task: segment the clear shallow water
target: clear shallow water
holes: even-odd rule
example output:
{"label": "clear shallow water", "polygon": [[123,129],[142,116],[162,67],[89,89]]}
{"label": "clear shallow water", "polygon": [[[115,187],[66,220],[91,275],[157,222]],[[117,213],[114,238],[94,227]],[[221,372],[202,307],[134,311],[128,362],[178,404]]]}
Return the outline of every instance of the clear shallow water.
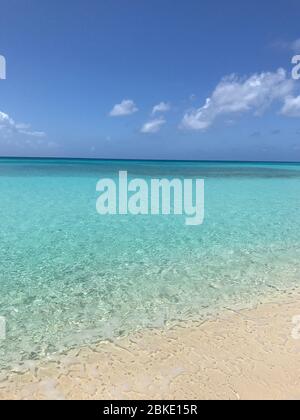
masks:
{"label": "clear shallow water", "polygon": [[[276,164],[257,164],[161,162],[118,162],[35,160],[2,160],[0,164],[0,224],[0,315],[7,319],[7,339],[0,342],[0,365],[4,367],[22,360],[33,359],[77,345],[115,337],[144,327],[161,327],[167,322],[206,316],[217,309],[238,304],[245,306],[273,288],[285,290],[300,285],[300,165]],[[184,217],[142,216],[99,216],[96,212],[96,182],[103,177],[116,177],[119,170],[126,170],[134,177],[190,177],[204,178],[206,183],[205,204],[206,215],[204,225],[196,227],[185,227]]]}

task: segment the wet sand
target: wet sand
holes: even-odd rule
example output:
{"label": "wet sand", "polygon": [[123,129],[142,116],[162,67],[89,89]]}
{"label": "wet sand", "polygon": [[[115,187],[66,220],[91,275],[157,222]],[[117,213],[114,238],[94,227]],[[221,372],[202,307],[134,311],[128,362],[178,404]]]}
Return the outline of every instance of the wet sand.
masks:
{"label": "wet sand", "polygon": [[300,399],[300,340],[297,340],[297,330],[292,322],[293,317],[300,315],[300,291],[270,298],[268,302],[249,310],[233,311],[225,308],[223,313],[216,319],[200,323],[189,323],[161,331],[157,330],[142,331],[112,343],[101,343],[95,346],[73,350],[64,355],[55,356],[39,362],[28,362],[23,369],[17,369],[12,374],[0,373],[0,399],[227,399]]}

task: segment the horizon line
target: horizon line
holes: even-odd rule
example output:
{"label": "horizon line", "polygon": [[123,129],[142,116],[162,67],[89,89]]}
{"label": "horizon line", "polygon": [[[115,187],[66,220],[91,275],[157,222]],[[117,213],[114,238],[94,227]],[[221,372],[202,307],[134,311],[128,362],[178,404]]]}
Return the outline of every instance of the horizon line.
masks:
{"label": "horizon line", "polygon": [[211,159],[157,159],[135,158],[100,158],[78,157],[33,157],[27,156],[23,157],[17,156],[0,156],[0,161],[5,159],[10,160],[58,160],[83,161],[100,162],[111,161],[115,162],[119,161],[140,162],[183,162],[190,163],[188,162],[201,163],[268,163],[279,164],[277,163],[294,164],[300,164],[300,161],[291,161],[269,160],[233,160]]}

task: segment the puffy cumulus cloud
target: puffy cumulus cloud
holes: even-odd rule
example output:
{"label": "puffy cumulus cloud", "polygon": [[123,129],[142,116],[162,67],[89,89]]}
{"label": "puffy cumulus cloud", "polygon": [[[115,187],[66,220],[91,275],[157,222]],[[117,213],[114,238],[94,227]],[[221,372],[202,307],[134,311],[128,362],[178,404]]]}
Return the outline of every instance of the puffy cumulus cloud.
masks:
{"label": "puffy cumulus cloud", "polygon": [[141,132],[146,134],[149,133],[155,133],[159,132],[161,128],[166,122],[164,118],[157,118],[159,119],[154,119],[144,124],[141,130]]}
{"label": "puffy cumulus cloud", "polygon": [[203,106],[197,109],[193,109],[186,112],[181,123],[181,127],[193,130],[204,130],[211,126],[218,117],[223,116],[233,116],[248,112],[252,112],[257,115],[261,114],[276,101],[280,100],[283,101],[294,90],[294,82],[287,78],[286,70],[280,69],[276,72],[264,72],[260,74],[255,74],[248,78],[240,78],[235,75],[224,78],[217,86],[211,95]]}
{"label": "puffy cumulus cloud", "polygon": [[5,113],[0,111],[0,135],[1,135],[7,138],[14,135],[19,134],[32,137],[37,137],[41,138],[46,136],[46,133],[45,133],[41,131],[36,131],[32,130],[30,125],[28,124],[19,124],[14,121],[9,115]]}
{"label": "puffy cumulus cloud", "polygon": [[112,117],[126,116],[129,115],[133,114],[138,111],[138,109],[133,100],[125,99],[120,104],[116,104],[111,111],[109,115]]}
{"label": "puffy cumulus cloud", "polygon": [[284,103],[282,110],[281,109],[281,114],[286,116],[289,117],[299,117],[300,119],[300,96],[295,97],[291,96],[286,97]]}
{"label": "puffy cumulus cloud", "polygon": [[171,108],[170,104],[168,103],[162,102],[154,106],[152,111],[152,115],[155,115],[157,113],[161,113],[168,112]]}

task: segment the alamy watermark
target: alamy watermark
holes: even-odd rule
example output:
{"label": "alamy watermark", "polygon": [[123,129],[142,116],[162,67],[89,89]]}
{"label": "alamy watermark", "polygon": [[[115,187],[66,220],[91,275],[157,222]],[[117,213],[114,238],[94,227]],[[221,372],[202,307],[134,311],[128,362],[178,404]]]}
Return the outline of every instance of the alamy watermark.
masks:
{"label": "alamy watermark", "polygon": [[0,340],[4,340],[6,337],[6,319],[4,317],[0,316]]}
{"label": "alamy watermark", "polygon": [[191,226],[197,226],[202,224],[204,220],[204,179],[153,179],[148,180],[135,178],[129,181],[127,171],[120,171],[117,181],[113,179],[100,179],[97,185],[96,189],[100,194],[97,200],[96,206],[97,212],[101,215],[165,215],[184,215],[186,225]]}
{"label": "alamy watermark", "polygon": [[295,80],[299,80],[300,78],[300,55],[295,55],[292,59],[292,64],[294,64],[295,65],[292,70],[292,78]]}
{"label": "alamy watermark", "polygon": [[[4,56],[0,55],[0,80],[5,80],[6,78],[6,60]],[[6,320],[5,318],[0,316],[0,341],[5,339],[6,337]]]}
{"label": "alamy watermark", "polygon": [[4,56],[0,55],[0,80],[5,80],[6,78],[6,60]]}
{"label": "alamy watermark", "polygon": [[[0,55],[0,80],[5,80],[6,78],[6,60],[4,56]],[[5,318],[0,316],[0,340],[4,340],[6,337],[6,320]]]}
{"label": "alamy watermark", "polygon": [[292,338],[295,340],[300,340],[300,315],[296,316],[294,316],[292,320],[292,323],[294,327],[292,331]]}

